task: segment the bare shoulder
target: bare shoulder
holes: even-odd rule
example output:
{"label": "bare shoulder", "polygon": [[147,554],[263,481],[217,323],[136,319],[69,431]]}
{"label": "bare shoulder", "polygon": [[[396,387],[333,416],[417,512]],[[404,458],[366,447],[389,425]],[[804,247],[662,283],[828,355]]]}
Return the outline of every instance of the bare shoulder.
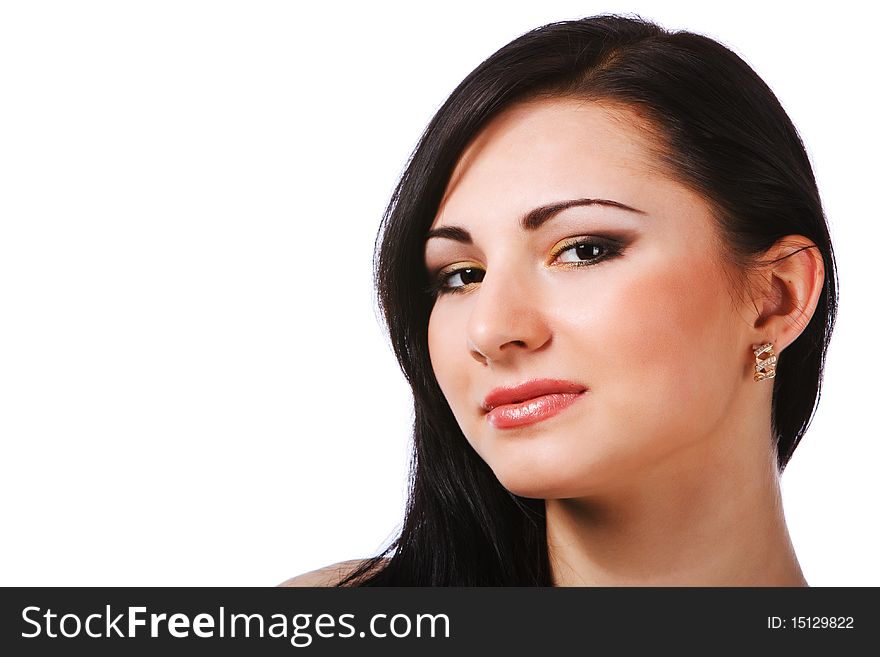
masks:
{"label": "bare shoulder", "polygon": [[[360,559],[339,562],[295,576],[281,583],[279,587],[333,587],[346,576],[354,571],[362,564],[370,560]],[[382,559],[379,566],[384,566],[388,560]]]}

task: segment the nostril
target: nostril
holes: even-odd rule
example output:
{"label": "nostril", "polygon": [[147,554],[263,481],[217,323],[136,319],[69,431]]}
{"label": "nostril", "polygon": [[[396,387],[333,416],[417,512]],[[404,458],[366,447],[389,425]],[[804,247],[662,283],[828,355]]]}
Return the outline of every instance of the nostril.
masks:
{"label": "nostril", "polygon": [[489,358],[479,350],[476,346],[469,342],[468,351],[471,356],[478,362],[485,365],[488,364]]}

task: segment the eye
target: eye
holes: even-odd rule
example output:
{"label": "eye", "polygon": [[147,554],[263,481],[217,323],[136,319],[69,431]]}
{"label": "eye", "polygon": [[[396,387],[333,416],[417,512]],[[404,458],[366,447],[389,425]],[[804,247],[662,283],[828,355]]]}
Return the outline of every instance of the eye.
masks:
{"label": "eye", "polygon": [[426,292],[432,295],[461,292],[471,284],[482,281],[485,274],[484,270],[474,267],[456,269],[443,274],[438,275],[437,279],[427,287]]}
{"label": "eye", "polygon": [[565,254],[570,254],[565,258],[560,260],[562,264],[578,266],[591,265],[608,258],[619,255],[621,249],[618,245],[590,238],[577,238],[564,244],[554,252],[554,260]]}
{"label": "eye", "polygon": [[[556,249],[551,256],[551,262],[559,261],[563,267],[576,267],[591,266],[620,255],[623,247],[619,243],[593,238],[580,237],[569,240]],[[430,296],[435,297],[446,294],[455,294],[467,291],[472,284],[481,282],[485,275],[485,270],[477,267],[467,267],[452,270],[438,275],[424,290]],[[571,253],[564,260],[559,257]]]}

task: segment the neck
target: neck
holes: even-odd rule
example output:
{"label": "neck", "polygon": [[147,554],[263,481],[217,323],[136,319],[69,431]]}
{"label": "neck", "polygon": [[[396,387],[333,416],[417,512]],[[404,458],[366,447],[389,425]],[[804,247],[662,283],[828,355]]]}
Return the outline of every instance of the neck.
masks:
{"label": "neck", "polygon": [[[546,500],[547,540],[553,581],[555,586],[808,586],[797,560],[785,522],[775,455],[762,448],[749,448],[740,444],[740,449],[717,451],[714,458],[678,458],[656,465],[652,472],[638,478],[639,484],[583,498]],[[688,467],[686,463],[701,463],[700,467]]]}

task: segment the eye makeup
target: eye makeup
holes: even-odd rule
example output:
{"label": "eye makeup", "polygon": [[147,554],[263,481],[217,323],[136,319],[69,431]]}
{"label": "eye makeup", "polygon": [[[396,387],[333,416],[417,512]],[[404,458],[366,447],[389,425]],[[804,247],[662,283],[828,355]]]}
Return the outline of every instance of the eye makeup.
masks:
{"label": "eye makeup", "polygon": [[[582,236],[566,239],[555,247],[548,259],[548,264],[552,265],[561,256],[570,252],[572,260],[559,262],[558,266],[568,268],[591,267],[620,256],[623,252],[624,246],[621,240],[595,236]],[[455,265],[449,268],[443,268],[433,276],[429,284],[424,288],[424,292],[432,297],[437,297],[450,294],[459,294],[467,291],[483,279],[485,272],[481,266],[465,266]]]}

